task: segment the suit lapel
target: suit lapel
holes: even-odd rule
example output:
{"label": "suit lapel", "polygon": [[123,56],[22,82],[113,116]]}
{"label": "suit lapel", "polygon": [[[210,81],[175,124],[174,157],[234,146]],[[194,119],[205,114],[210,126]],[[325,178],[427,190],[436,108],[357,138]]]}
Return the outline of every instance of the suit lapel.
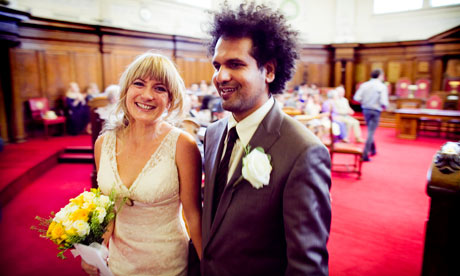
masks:
{"label": "suit lapel", "polygon": [[[256,147],[260,147],[264,148],[265,152],[268,152],[272,145],[280,137],[280,129],[282,121],[282,113],[276,103],[262,121],[251,139],[249,144],[253,150]],[[240,160],[230,180],[224,190],[217,209],[214,220],[212,224],[208,242],[213,236],[217,230],[230,204],[233,194],[236,189],[235,182],[241,177],[242,165],[242,160]],[[213,169],[214,173],[213,181],[215,176],[215,169]],[[217,165],[213,166],[217,168]],[[214,183],[211,184],[214,186]]]}
{"label": "suit lapel", "polygon": [[202,228],[203,236],[203,245],[207,242],[209,237],[212,220],[212,209],[213,199],[215,184],[215,179],[220,158],[222,154],[225,136],[225,132],[227,124],[227,120],[225,119],[220,121],[214,126],[210,126],[208,131],[211,132],[206,134],[205,148],[206,154],[205,167],[207,168],[206,173],[205,182],[205,186],[204,203],[206,207],[203,211],[203,230]]}

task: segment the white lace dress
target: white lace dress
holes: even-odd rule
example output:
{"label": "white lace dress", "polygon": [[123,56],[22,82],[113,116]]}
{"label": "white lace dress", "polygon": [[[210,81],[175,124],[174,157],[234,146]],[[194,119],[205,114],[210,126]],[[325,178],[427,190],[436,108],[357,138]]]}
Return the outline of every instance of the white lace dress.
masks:
{"label": "white lace dress", "polygon": [[114,232],[109,244],[109,266],[114,275],[185,275],[187,270],[188,246],[189,238],[181,214],[181,206],[179,196],[179,187],[178,172],[175,162],[176,144],[181,130],[174,127],[165,137],[158,148],[148,161],[143,169],[129,189],[123,184],[118,173],[116,154],[116,136],[114,131],[105,133],[101,153],[97,180],[102,192],[108,196],[113,188],[119,196],[126,196],[133,200],[133,206],[124,205],[116,217]]}

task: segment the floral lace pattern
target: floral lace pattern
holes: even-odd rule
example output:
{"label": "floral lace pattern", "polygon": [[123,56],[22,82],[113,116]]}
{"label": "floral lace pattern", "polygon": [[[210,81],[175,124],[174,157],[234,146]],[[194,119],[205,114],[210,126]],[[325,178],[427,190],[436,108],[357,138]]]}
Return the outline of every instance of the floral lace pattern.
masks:
{"label": "floral lace pattern", "polygon": [[104,136],[97,179],[103,193],[109,194],[114,188],[118,196],[129,197],[133,202],[133,206],[125,205],[117,215],[115,223],[115,229],[109,245],[109,267],[115,275],[182,275],[186,274],[188,250],[188,237],[181,214],[181,207],[179,195],[179,184],[178,173],[175,161],[177,139],[182,131],[174,127],[164,138],[135,180],[132,185],[128,188],[123,184],[119,175],[116,154],[116,145],[117,141],[115,132],[107,132]]}

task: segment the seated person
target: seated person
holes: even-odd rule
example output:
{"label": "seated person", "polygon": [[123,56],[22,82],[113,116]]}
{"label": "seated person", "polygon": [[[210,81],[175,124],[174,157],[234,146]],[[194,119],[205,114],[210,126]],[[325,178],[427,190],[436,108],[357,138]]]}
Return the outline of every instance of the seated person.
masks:
{"label": "seated person", "polygon": [[325,113],[330,114],[332,118],[332,126],[331,124],[332,129],[331,130],[333,134],[335,140],[346,142],[350,142],[347,139],[347,133],[346,126],[343,122],[339,121],[336,119],[337,115],[337,111],[334,104],[334,99],[337,98],[337,91],[334,89],[327,92],[328,99],[323,103],[322,108],[322,112]]}
{"label": "seated person", "polygon": [[68,130],[69,134],[73,135],[77,135],[86,130],[87,133],[90,133],[89,123],[90,121],[90,109],[87,103],[88,98],[83,94],[80,91],[78,84],[75,82],[71,82],[65,98],[66,104],[68,111]]}
{"label": "seated person", "polygon": [[100,95],[100,91],[98,85],[95,83],[90,83],[86,89],[85,91],[85,95],[87,98],[89,100]]}
{"label": "seated person", "polygon": [[101,119],[106,120],[108,119],[110,115],[114,114],[116,106],[117,101],[118,102],[120,94],[120,87],[117,85],[109,85],[102,94],[102,95],[107,97],[108,103],[107,105],[102,107],[98,107],[95,111],[99,116]]}
{"label": "seated person", "polygon": [[304,110],[304,114],[312,117],[312,119],[307,122],[307,127],[316,135],[321,139],[323,139],[326,132],[330,127],[329,114],[322,112],[322,105],[321,98],[318,92],[313,94],[309,93],[307,96]]}
{"label": "seated person", "polygon": [[344,97],[345,93],[345,90],[343,86],[338,86],[334,95],[333,102],[336,112],[334,119],[345,124],[346,125],[348,136],[344,139],[348,142],[351,135],[352,130],[355,137],[355,142],[359,143],[363,143],[364,141],[361,134],[361,130],[359,121],[351,115],[354,114],[354,110],[350,107],[348,99]]}

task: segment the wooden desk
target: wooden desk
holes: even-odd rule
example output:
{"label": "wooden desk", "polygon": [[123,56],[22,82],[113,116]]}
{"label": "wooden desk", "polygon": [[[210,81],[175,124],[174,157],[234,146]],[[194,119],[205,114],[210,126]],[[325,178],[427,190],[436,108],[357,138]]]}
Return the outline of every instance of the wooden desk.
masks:
{"label": "wooden desk", "polygon": [[397,109],[416,108],[421,108],[425,101],[424,99],[416,98],[397,98],[396,101],[396,107]]}
{"label": "wooden desk", "polygon": [[436,119],[440,119],[444,121],[452,119],[460,119],[460,111],[448,110],[424,109],[397,109],[393,112],[396,114],[396,124],[397,122],[396,134],[398,138],[407,139],[416,139],[419,120],[422,117]]}

